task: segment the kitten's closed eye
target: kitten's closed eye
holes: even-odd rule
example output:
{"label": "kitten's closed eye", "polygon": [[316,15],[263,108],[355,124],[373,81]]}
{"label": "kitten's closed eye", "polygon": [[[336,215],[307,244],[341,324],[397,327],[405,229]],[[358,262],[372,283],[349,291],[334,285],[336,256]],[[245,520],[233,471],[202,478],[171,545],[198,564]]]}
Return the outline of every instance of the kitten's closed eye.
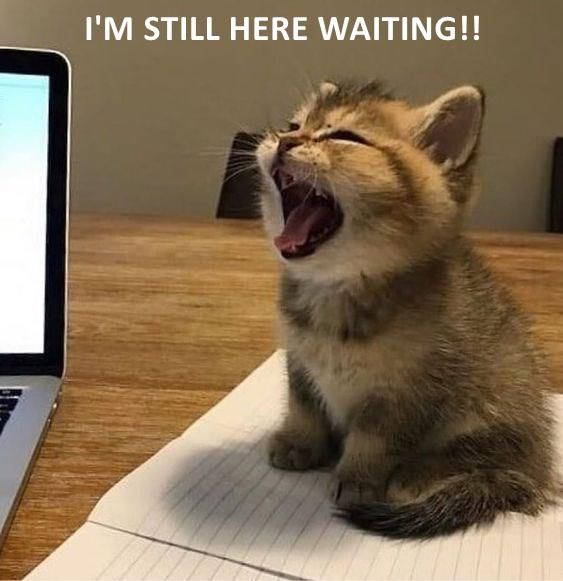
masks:
{"label": "kitten's closed eye", "polygon": [[325,136],[326,139],[350,141],[358,143],[365,145],[369,145],[369,142],[363,137],[351,131],[343,130],[337,130]]}

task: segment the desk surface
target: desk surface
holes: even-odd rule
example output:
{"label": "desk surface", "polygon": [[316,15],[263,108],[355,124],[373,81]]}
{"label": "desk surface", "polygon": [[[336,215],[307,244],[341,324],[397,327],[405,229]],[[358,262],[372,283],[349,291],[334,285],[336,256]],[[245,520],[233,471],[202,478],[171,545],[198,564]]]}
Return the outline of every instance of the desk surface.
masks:
{"label": "desk surface", "polygon": [[[69,365],[62,402],[49,432],[0,559],[0,579],[21,578],[84,522],[98,498],[121,478],[161,448],[219,400],[276,348],[275,325],[276,264],[263,239],[259,223],[236,221],[197,223],[188,220],[100,216],[75,216],[71,233]],[[536,321],[538,332],[552,359],[556,382],[563,387],[563,235],[478,234],[474,237],[497,271],[502,272]]]}

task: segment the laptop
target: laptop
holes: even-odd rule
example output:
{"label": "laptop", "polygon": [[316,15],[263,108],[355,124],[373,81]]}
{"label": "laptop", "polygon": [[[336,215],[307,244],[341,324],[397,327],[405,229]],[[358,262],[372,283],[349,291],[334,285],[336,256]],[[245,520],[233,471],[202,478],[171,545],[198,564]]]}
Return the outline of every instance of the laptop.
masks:
{"label": "laptop", "polygon": [[0,48],[0,547],[5,539],[8,527],[55,409],[64,375],[66,336],[66,282],[67,260],[69,108],[69,63],[63,55],[54,52]]}

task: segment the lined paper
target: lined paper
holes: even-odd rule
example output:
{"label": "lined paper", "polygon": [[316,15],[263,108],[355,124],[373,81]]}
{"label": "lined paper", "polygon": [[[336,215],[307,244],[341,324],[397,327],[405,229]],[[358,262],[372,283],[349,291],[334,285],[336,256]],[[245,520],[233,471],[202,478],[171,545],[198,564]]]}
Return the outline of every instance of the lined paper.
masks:
{"label": "lined paper", "polygon": [[[86,523],[55,552],[26,578],[44,581],[75,581],[101,579],[124,579],[134,581],[147,578],[176,580],[185,579],[253,579],[257,573],[267,580],[286,579],[270,572],[257,571],[238,563],[181,548],[173,547],[151,570],[150,577],[146,577],[148,573],[146,558],[163,551],[166,546],[156,541],[136,538],[129,533],[90,523]],[[121,551],[133,541],[135,548],[135,552],[140,558],[129,562],[117,558]],[[109,563],[113,564],[108,568]]]}
{"label": "lined paper", "polygon": [[[517,514],[501,517],[493,526],[424,542],[386,540],[356,530],[334,516],[328,496],[329,474],[324,472],[293,473],[275,470],[267,465],[264,449],[266,438],[281,416],[285,391],[283,352],[277,352],[226,398],[179,437],[109,491],[92,511],[87,524],[30,577],[38,579],[59,567],[61,575],[74,560],[73,579],[209,579],[269,579],[281,576],[303,579],[481,579],[563,579],[563,559],[560,511],[554,510],[534,519]],[[100,555],[93,567],[80,558],[80,547],[96,546],[99,535],[101,547],[112,546]],[[553,401],[563,415],[563,396]]]}

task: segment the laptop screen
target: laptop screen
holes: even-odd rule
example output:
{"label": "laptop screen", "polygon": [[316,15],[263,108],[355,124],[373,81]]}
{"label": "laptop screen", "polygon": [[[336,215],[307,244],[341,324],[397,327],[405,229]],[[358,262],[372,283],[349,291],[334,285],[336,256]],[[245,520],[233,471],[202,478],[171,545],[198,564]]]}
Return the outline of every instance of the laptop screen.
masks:
{"label": "laptop screen", "polygon": [[2,277],[0,284],[0,353],[25,353],[34,354],[43,353],[45,348],[46,237],[47,233],[47,194],[49,123],[49,77],[40,75],[0,73],[0,270]]}

